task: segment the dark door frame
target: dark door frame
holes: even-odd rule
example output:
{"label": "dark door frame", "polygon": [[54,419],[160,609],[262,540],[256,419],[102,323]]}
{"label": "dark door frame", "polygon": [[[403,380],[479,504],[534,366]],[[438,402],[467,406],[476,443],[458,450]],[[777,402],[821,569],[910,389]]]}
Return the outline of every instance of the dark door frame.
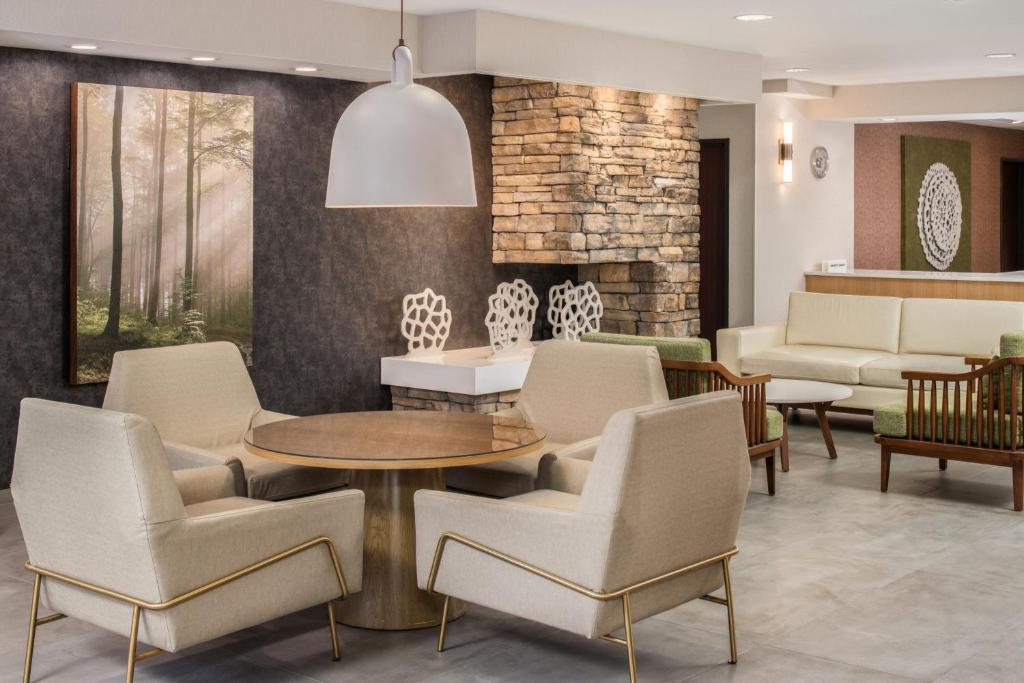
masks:
{"label": "dark door frame", "polygon": [[[724,147],[725,154],[724,175],[725,200],[723,210],[724,240],[721,246],[721,252],[723,257],[722,272],[715,275],[723,281],[721,296],[723,312],[725,318],[722,322],[727,327],[729,323],[728,319],[729,311],[729,286],[730,276],[729,265],[730,253],[729,249],[730,219],[729,203],[730,197],[730,173],[731,151],[729,138],[708,138],[699,140],[702,153],[705,145],[720,145]],[[704,329],[702,319],[701,332],[702,337],[709,339],[712,348],[713,358],[717,356],[717,346],[714,331]],[[701,271],[702,289],[705,272]],[[703,245],[699,244],[699,248],[703,249]]]}
{"label": "dark door frame", "polygon": [[[1009,235],[1007,229],[1007,218],[1005,214],[1007,200],[1005,182],[1007,176],[1006,169],[1010,166],[1016,166],[1018,175],[1018,183],[1024,183],[1024,158],[1002,157],[1000,161],[1000,195],[999,202],[1000,212],[999,216],[1000,238],[1000,271],[1024,270],[1024,231],[1021,224],[1024,220],[1024,215],[1018,215],[1017,235]],[[1024,203],[1024,198],[1018,197],[1018,204]],[[1018,207],[1018,211],[1024,213],[1024,207]],[[1008,249],[1012,250],[1010,254],[1006,254]]]}

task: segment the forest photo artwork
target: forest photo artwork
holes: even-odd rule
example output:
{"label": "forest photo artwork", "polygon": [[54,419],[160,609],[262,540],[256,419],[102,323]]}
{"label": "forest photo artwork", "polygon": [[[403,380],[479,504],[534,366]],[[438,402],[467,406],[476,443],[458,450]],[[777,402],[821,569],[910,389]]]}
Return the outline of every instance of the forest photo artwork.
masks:
{"label": "forest photo artwork", "polygon": [[77,83],[73,85],[72,154],[71,383],[80,384],[107,381],[114,352],[121,350],[225,340],[236,344],[249,362],[252,340],[253,98],[248,96]]}

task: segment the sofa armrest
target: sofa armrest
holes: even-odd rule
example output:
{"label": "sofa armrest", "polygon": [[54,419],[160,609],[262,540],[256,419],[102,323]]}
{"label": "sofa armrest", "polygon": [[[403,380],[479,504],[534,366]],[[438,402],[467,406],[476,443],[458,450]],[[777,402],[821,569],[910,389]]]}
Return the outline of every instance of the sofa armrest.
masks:
{"label": "sofa armrest", "polygon": [[223,466],[231,470],[234,480],[234,495],[246,497],[247,489],[244,471],[241,463],[236,457],[218,453],[190,445],[174,442],[164,441],[163,445],[172,471],[193,468],[202,468],[214,466]]}
{"label": "sofa armrest", "polygon": [[222,465],[214,465],[205,467],[194,467],[171,471],[180,495],[185,506],[216,499],[236,496],[234,474],[230,468]]}
{"label": "sofa armrest", "polygon": [[539,464],[537,483],[537,489],[550,489],[576,495],[581,495],[588,476],[593,464],[591,459],[582,459],[570,457],[561,457],[550,453],[544,455]]}
{"label": "sofa armrest", "polygon": [[717,360],[729,370],[736,374],[740,374],[740,360],[746,355],[784,345],[786,341],[786,324],[772,324],[720,329],[717,334]]}

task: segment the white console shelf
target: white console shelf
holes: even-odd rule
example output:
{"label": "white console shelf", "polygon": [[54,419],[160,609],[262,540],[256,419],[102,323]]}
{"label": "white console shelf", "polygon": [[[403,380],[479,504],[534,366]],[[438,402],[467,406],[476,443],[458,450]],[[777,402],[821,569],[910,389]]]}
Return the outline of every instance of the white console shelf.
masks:
{"label": "white console shelf", "polygon": [[430,356],[397,356],[381,358],[381,383],[385,385],[474,396],[520,390],[533,357],[534,346],[528,349],[506,356],[493,357],[490,347],[481,347],[453,350]]}

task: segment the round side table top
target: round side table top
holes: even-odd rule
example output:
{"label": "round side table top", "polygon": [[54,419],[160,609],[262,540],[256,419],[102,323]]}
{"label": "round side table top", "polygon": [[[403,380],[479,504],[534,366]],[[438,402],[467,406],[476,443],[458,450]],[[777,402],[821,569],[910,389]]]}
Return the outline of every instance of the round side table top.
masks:
{"label": "round side table top", "polygon": [[534,425],[518,417],[431,411],[377,411],[371,412],[339,413],[289,419],[257,426],[245,435],[245,445],[250,452],[274,460],[301,465],[345,469],[422,469],[472,465],[496,461],[533,452],[542,447],[546,434]]}
{"label": "round side table top", "polygon": [[766,385],[766,402],[770,404],[806,404],[829,403],[846,399],[852,396],[852,389],[844,385],[815,381],[788,379],[773,379]]}

